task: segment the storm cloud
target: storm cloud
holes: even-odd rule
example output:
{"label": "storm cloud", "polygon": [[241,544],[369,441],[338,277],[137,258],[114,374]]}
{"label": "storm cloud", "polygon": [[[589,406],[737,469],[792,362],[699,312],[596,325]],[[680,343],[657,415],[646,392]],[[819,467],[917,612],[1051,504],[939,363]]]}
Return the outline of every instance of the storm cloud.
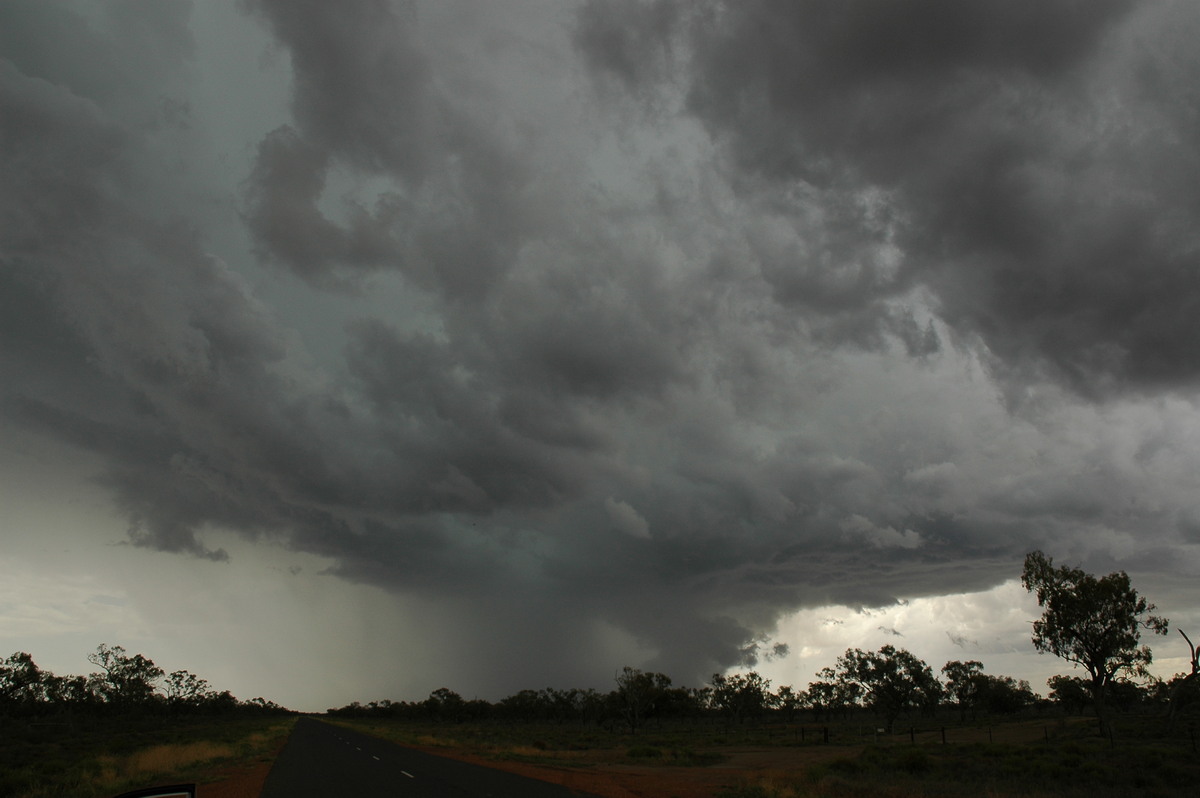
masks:
{"label": "storm cloud", "polygon": [[[281,2],[249,0],[214,11],[183,3],[6,3],[0,28],[0,327],[4,424],[87,452],[134,545],[197,558],[197,568],[229,567],[221,535],[323,558],[330,578],[374,586],[424,609],[457,688],[488,695],[541,684],[602,685],[630,659],[690,684],[757,657],[786,659],[790,646],[769,641],[778,619],[804,607],[893,605],[900,599],[986,589],[1014,576],[1032,547],[1101,567],[1179,576],[1196,560],[1197,381],[1200,295],[1197,12],[1187,3],[828,2]],[[241,82],[214,87],[222,28],[257,43]]]}
{"label": "storm cloud", "polygon": [[919,284],[931,293],[937,314],[960,336],[977,336],[996,359],[996,371],[1020,370],[1020,379],[1049,378],[1094,398],[1115,392],[1185,388],[1195,383],[1196,213],[1196,98],[1186,77],[1197,67],[1185,43],[1195,32],[1195,17],[1184,4],[1095,3],[1083,15],[1072,2],[960,4],[932,0],[901,4],[881,2],[711,4],[685,14],[670,3],[654,3],[660,14],[687,21],[647,43],[643,31],[621,28],[621,9],[605,2],[588,5],[593,24],[577,37],[595,70],[632,84],[656,80],[662,49],[662,40],[691,53],[685,70],[670,85],[683,87],[685,106],[722,145],[741,180],[874,204],[873,213],[844,218],[850,242],[870,241],[884,223],[896,248],[891,274],[853,252],[841,252],[857,269],[846,301],[861,304],[874,300],[871,287],[889,294]]}

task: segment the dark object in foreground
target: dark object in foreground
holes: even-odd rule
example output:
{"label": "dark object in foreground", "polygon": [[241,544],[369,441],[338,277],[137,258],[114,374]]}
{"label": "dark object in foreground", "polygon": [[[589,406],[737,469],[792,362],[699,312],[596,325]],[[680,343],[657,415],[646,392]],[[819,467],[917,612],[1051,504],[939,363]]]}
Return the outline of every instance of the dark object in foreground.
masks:
{"label": "dark object in foreground", "polygon": [[114,798],[195,798],[196,790],[196,784],[180,784],[174,785],[146,788],[136,790],[120,794]]}

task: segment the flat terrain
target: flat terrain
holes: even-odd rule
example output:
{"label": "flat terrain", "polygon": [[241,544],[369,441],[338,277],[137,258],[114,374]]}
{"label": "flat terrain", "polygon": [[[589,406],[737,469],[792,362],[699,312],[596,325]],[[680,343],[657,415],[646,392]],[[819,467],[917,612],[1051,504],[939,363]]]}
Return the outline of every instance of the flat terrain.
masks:
{"label": "flat terrain", "polygon": [[355,727],[433,753],[544,780],[603,798],[795,798],[799,796],[1026,796],[1104,798],[1111,796],[1192,796],[1200,777],[1200,762],[1185,728],[1165,739],[1158,718],[1132,719],[1126,726],[1124,739],[1105,740],[1095,736],[1093,723],[1084,719],[1041,718],[948,725],[932,725],[879,735],[871,722],[831,724],[831,744],[823,743],[822,727],[769,726],[727,729],[709,724],[645,730],[635,737],[570,726],[420,725],[398,722],[351,722]]}
{"label": "flat terrain", "polygon": [[[163,714],[140,714],[70,715],[65,713],[46,717],[0,717],[0,796],[7,798],[106,798],[124,791],[155,784],[218,781],[241,776],[273,761],[295,722],[295,717],[280,714],[182,717]],[[207,798],[244,798],[244,792],[225,794],[219,792],[202,794]]]}
{"label": "flat terrain", "polygon": [[[1094,720],[1054,715],[958,722],[957,716],[914,719],[891,735],[878,733],[871,715],[828,723],[829,743],[822,723],[729,725],[714,718],[649,725],[634,735],[622,729],[582,723],[488,722],[441,723],[380,719],[285,718],[176,720],[165,718],[76,719],[67,725],[14,719],[0,726],[0,796],[106,798],[127,789],[159,783],[197,781],[199,798],[254,798],[299,794],[298,782],[320,786],[328,794],[380,793],[380,784],[353,784],[356,774],[391,759],[401,773],[382,774],[389,794],[401,795],[398,779],[415,789],[438,784],[436,795],[467,795],[482,782],[495,795],[592,795],[604,798],[797,798],[810,796],[912,798],[979,795],[1038,797],[1194,796],[1200,777],[1200,717],[1187,717],[1168,734],[1161,718],[1150,713],[1120,717],[1114,740],[1096,737]],[[294,756],[328,773],[340,771],[335,785],[319,784],[323,776],[303,775],[292,783],[269,784],[274,767]],[[346,766],[331,766],[303,748],[303,739],[320,730],[335,743]],[[540,780],[513,792],[502,777],[511,775]],[[447,764],[447,758],[488,769],[486,773]]]}

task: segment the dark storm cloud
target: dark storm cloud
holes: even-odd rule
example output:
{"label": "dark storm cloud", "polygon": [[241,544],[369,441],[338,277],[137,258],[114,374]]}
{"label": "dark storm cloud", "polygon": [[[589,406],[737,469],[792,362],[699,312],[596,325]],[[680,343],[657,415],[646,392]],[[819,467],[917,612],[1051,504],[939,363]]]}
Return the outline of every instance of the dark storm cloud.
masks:
{"label": "dark storm cloud", "polygon": [[297,124],[321,148],[335,153],[362,170],[380,170],[418,181],[436,159],[443,134],[437,98],[433,95],[430,68],[416,38],[417,7],[412,2],[392,3],[381,0],[355,3],[352,9],[339,9],[317,0],[246,0],[245,5],[267,21],[278,40],[288,48],[293,70],[292,111]]}
{"label": "dark storm cloud", "polygon": [[[567,644],[589,617],[648,640],[672,640],[662,655],[664,667],[706,670],[734,660],[747,630],[731,619],[699,619],[696,602],[722,614],[700,590],[651,622],[642,619],[644,603],[602,601],[632,576],[646,602],[683,583],[678,576],[659,589],[644,585],[655,573],[640,541],[577,515],[579,530],[554,520],[579,500],[607,519],[595,481],[619,486],[630,467],[614,456],[613,428],[627,399],[661,394],[675,369],[671,340],[618,290],[606,301],[588,300],[616,287],[625,273],[610,267],[575,276],[575,258],[560,263],[562,282],[511,284],[480,317],[446,310],[448,336],[400,332],[369,318],[347,327],[343,385],[332,389],[292,359],[287,333],[236,272],[204,251],[204,236],[185,221],[153,201],[156,164],[137,161],[152,145],[177,144],[167,132],[152,141],[136,122],[64,85],[4,64],[6,153],[4,228],[20,232],[5,249],[6,297],[32,303],[6,319],[6,414],[16,422],[97,454],[104,466],[96,481],[110,490],[134,544],[218,560],[228,555],[204,542],[211,530],[232,529],[251,539],[267,538],[332,559],[331,573],[398,591],[470,601],[471,617],[455,615],[464,639],[495,623],[506,629],[504,650],[525,651],[537,640],[549,670],[566,663],[589,667]],[[513,192],[521,183],[499,146],[466,124],[445,142],[464,166],[458,188],[465,217],[420,207],[405,219],[416,231],[381,216],[359,223],[326,221],[317,206],[332,167],[384,168],[408,185],[445,183],[447,165],[425,174],[372,131],[360,138],[320,122],[320,87],[340,84],[311,73],[296,82],[295,122],[262,140],[251,178],[248,222],[260,245],[317,285],[338,285],[344,267],[374,267],[386,256],[416,253],[412,261],[389,263],[451,303],[487,292],[489,267],[511,258]],[[298,58],[297,71],[371,67],[308,55]],[[591,590],[575,599],[568,573],[590,574]],[[311,46],[290,21],[279,29],[298,48]],[[375,31],[378,8],[364,6],[359,22]],[[611,570],[588,560],[596,554],[615,559]],[[331,55],[356,45],[336,40]],[[365,110],[378,98],[357,94]],[[495,684],[496,676],[479,673],[480,684]],[[546,602],[561,605],[557,622]],[[328,113],[349,112],[341,100]],[[380,244],[364,244],[378,229]]]}
{"label": "dark storm cloud", "polygon": [[[782,612],[805,605],[882,606],[901,596],[978,589],[1015,575],[1021,553],[1049,539],[1080,551],[1121,549],[1127,527],[1160,541],[1164,561],[1177,526],[1194,537],[1194,515],[1176,513],[1191,456],[1186,412],[1155,423],[1144,408],[1076,408],[1017,379],[1049,368],[1079,387],[1185,379],[1193,203],[1182,32],[1154,55],[1137,47],[1139,30],[1165,35],[1168,16],[1105,3],[1080,15],[1062,4],[795,4],[585,3],[560,51],[543,42],[546,8],[472,4],[243,2],[241,7],[291,65],[285,120],[265,115],[245,145],[242,182],[216,200],[242,228],[224,231],[194,194],[205,119],[190,116],[185,5],[135,24],[114,11],[21,4],[19,29],[58,37],[54,59],[9,36],[1,62],[0,299],[5,419],[91,452],[135,544],[219,561],[218,535],[231,532],[328,559],[328,573],[427,604],[444,651],[460,651],[462,677],[491,695],[544,682],[607,685],[616,651],[691,684],[726,666],[786,655],[765,636]],[[973,353],[974,335],[1026,393],[1033,420],[1006,415]],[[603,105],[574,80],[579,69],[599,78]],[[1150,348],[1150,337],[1179,335],[1179,350]],[[625,115],[624,91],[650,113]],[[499,33],[488,14],[517,18]]]}
{"label": "dark storm cloud", "polygon": [[[1049,374],[1087,393],[1191,384],[1197,376],[1193,351],[1198,334],[1195,230],[1198,204],[1195,111],[1196,59],[1190,46],[1196,23],[1186,4],[1095,3],[1083,11],[1077,3],[836,2],[796,4],[767,1],[710,5],[677,30],[646,43],[638,27],[621,25],[605,3],[589,3],[578,38],[595,67],[630,82],[656,79],[654,71],[636,65],[659,63],[663,38],[690,48],[687,106],[728,147],[738,167],[764,181],[797,184],[831,195],[882,189],[900,222],[896,240],[904,258],[900,277],[884,291],[918,283],[933,290],[941,315],[962,334],[980,336],[997,358],[1000,370]],[[795,258],[786,274],[799,293],[819,297]],[[874,291],[851,282],[843,301],[865,308]],[[620,60],[605,60],[600,44],[620,40]],[[664,14],[669,5],[643,5]]]}
{"label": "dark storm cloud", "polygon": [[[249,181],[248,221],[265,257],[283,263],[316,286],[353,284],[364,269],[399,269],[419,285],[453,298],[477,299],[511,263],[521,223],[519,193],[527,176],[518,158],[472,119],[468,108],[457,107],[442,95],[421,42],[415,3],[361,2],[349,9],[318,2],[295,3],[254,0],[245,5],[267,23],[290,57],[293,72],[292,105],[294,125],[275,130],[260,143],[255,171]],[[386,175],[395,182],[368,207],[348,202],[342,219],[331,219],[317,206],[331,173],[339,169],[354,175]]]}
{"label": "dark storm cloud", "polygon": [[[284,352],[277,328],[237,275],[201,249],[198,232],[179,218],[158,218],[153,198],[144,206],[138,192],[151,192],[136,156],[157,134],[147,123],[156,106],[121,101],[106,106],[42,75],[38,59],[23,59],[15,53],[29,75],[9,61],[0,62],[5,185],[0,210],[7,236],[2,275],[5,298],[25,297],[30,304],[6,318],[6,403],[19,420],[103,455],[111,465],[101,477],[131,521],[131,540],[142,545],[215,557],[195,536],[205,525],[224,524],[249,531],[278,524],[280,514],[271,507],[280,488],[306,489],[322,481],[320,459],[295,433],[305,426],[303,402],[289,402],[276,372]],[[129,89],[122,81],[131,60],[147,55],[138,36],[129,48],[120,37],[131,32],[124,5],[113,4],[95,20],[71,15],[58,22],[101,49],[113,72],[79,84],[99,101]],[[162,73],[177,71],[180,52],[162,50]],[[60,71],[72,77],[69,41],[63,41]],[[135,32],[155,16],[151,15],[131,26]],[[153,28],[144,35],[157,39],[164,32]],[[173,5],[172,21],[187,8]]]}
{"label": "dark storm cloud", "polygon": [[669,70],[673,40],[677,34],[677,28],[686,15],[685,5],[672,0],[649,2],[638,0],[622,0],[618,2],[586,3],[580,8],[575,36],[575,41],[590,68],[600,73],[615,76],[623,89],[637,93],[649,84],[666,77]]}

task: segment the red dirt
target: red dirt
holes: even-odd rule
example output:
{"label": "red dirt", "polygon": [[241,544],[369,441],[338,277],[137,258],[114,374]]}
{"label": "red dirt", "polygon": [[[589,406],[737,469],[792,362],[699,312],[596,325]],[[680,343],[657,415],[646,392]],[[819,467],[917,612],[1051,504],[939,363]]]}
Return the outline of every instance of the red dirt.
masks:
{"label": "red dirt", "polygon": [[229,767],[217,772],[212,780],[197,784],[197,798],[259,798],[267,777],[275,759],[282,750],[286,742],[285,737],[269,755],[257,762]]}

